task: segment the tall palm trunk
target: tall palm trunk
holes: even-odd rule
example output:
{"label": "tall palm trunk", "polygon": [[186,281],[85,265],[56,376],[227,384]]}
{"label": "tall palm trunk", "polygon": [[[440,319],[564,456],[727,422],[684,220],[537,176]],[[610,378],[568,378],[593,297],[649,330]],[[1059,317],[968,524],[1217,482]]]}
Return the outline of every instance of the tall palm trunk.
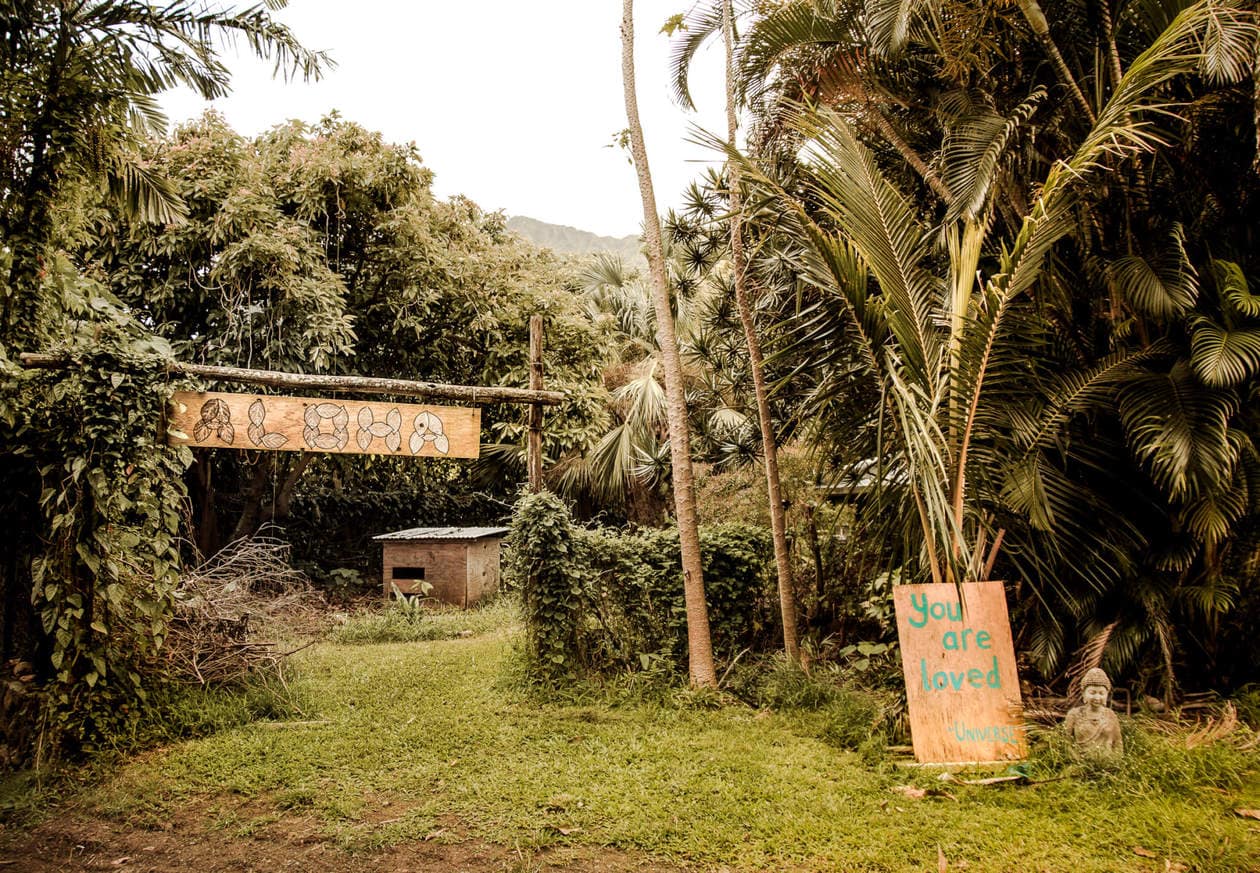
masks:
{"label": "tall palm trunk", "polygon": [[716,687],[716,679],[701,564],[693,478],[690,458],[687,413],[680,357],[670,303],[660,225],[637,105],[634,64],[633,0],[623,0],[623,15],[621,27],[623,84],[632,155],[638,178],[644,213],[644,226],[662,368],[665,379],[674,494],[681,549],[687,619],[690,680],[693,686]]}
{"label": "tall palm trunk", "polygon": [[[735,161],[728,164],[731,216],[730,221],[731,247],[736,301],[749,357],[762,439],[764,465],[775,558],[785,653],[791,662],[800,663],[796,602],[785,528],[785,519],[777,457],[777,445],[764,377],[763,358],[747,287],[746,262],[742,236],[743,210],[740,169]],[[737,146],[737,120],[734,90],[733,53],[733,13],[731,0],[723,0],[723,27],[725,54],[725,94],[729,145],[733,148]]]}

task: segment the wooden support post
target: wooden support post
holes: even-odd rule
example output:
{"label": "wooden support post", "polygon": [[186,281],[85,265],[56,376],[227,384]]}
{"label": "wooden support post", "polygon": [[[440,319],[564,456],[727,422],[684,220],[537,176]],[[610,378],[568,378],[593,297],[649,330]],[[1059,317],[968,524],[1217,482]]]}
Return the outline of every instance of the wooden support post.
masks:
{"label": "wooden support post", "polygon": [[[529,486],[531,491],[538,492],[542,487],[542,438],[543,406],[539,403],[532,403],[530,407],[527,458]],[[543,386],[543,319],[541,315],[532,315],[530,321],[530,370],[529,391],[541,393]]]}

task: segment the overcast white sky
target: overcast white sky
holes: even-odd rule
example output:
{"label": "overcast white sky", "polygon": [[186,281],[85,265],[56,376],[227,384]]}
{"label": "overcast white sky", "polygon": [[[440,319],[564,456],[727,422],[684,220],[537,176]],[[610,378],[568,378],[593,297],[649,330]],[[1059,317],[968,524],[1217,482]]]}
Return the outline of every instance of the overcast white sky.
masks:
{"label": "overcast white sky", "polygon": [[[292,117],[313,123],[332,109],[397,143],[415,142],[426,165],[434,171],[437,195],[466,194],[483,207],[612,236],[639,233],[642,213],[635,175],[622,150],[604,147],[626,126],[620,71],[620,3],[615,0],[492,0],[293,0],[278,15],[307,47],[328,50],[338,66],[317,83],[271,81],[269,66],[225,53],[234,74],[234,94],[214,104],[239,132],[252,135]],[[668,16],[687,11],[695,0],[637,0],[635,14],[639,100],[660,212],[677,203],[680,193],[713,153],[685,142],[691,123],[715,132],[724,132],[721,43],[715,42],[699,58],[691,80],[700,113],[685,113],[672,102],[667,85],[669,39],[658,31]],[[174,93],[162,101],[173,123],[199,114],[207,104],[191,93]]]}

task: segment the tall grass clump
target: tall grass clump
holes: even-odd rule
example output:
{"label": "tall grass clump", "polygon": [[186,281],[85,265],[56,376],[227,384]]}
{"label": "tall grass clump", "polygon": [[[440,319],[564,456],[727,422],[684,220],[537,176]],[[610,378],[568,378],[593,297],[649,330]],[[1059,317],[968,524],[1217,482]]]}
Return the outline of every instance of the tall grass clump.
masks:
{"label": "tall grass clump", "polygon": [[820,664],[806,672],[779,653],[756,661],[731,673],[727,687],[731,693],[753,706],[793,714],[812,732],[828,743],[839,748],[869,752],[880,752],[886,744],[902,738],[901,716],[904,705],[898,694],[889,690],[864,686],[854,681],[840,665]]}
{"label": "tall grass clump", "polygon": [[1124,755],[1114,758],[1081,756],[1059,726],[1030,731],[1030,758],[1040,777],[1051,778],[1066,775],[1095,782],[1136,797],[1147,797],[1158,794],[1191,796],[1207,788],[1233,792],[1260,775],[1260,753],[1255,732],[1242,726],[1227,733],[1205,737],[1204,733],[1184,725],[1142,717],[1121,720]]}

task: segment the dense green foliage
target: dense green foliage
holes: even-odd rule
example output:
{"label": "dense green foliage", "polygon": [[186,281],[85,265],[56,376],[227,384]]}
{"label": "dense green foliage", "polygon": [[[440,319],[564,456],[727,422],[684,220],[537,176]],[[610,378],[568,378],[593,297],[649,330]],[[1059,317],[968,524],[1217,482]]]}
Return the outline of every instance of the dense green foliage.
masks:
{"label": "dense green foliage", "polygon": [[[1069,2],[1002,4],[784,1],[751,7],[737,47],[737,87],[754,120],[743,168],[763,326],[783,369],[778,398],[822,461],[825,481],[871,485],[857,499],[849,550],[863,582],[894,568],[908,581],[1001,577],[1018,581],[1020,644],[1051,678],[1081,643],[1100,639],[1111,670],[1137,670],[1145,683],[1170,692],[1177,681],[1242,683],[1257,669],[1239,633],[1254,608],[1260,554],[1255,409],[1260,371],[1254,303],[1257,184],[1252,86],[1256,24],[1253,5],[1132,1],[1096,12]],[[678,43],[676,84],[683,99],[691,56],[720,26],[720,4],[698,7]]]}
{"label": "dense green foliage", "polygon": [[[567,391],[567,401],[548,415],[545,450],[554,456],[586,445],[603,418],[598,371],[603,344],[568,286],[563,263],[506,232],[501,214],[485,214],[466,198],[438,201],[430,191],[432,175],[413,148],[386,144],[379,135],[333,116],[314,126],[290,122],[254,139],[240,136],[212,113],[147,146],[146,157],[172,183],[188,207],[187,221],[173,226],[130,221],[116,212],[98,212],[82,254],[134,309],[157,326],[182,358],[202,362],[304,372],[354,373],[470,385],[527,385],[528,321],[534,313],[546,316],[546,369],[549,388]],[[470,494],[476,487],[506,498],[523,471],[524,413],[521,407],[487,407],[482,415],[486,441],[498,444],[473,480],[464,465],[365,458],[201,454],[191,478],[199,546],[205,553],[266,523],[288,519],[295,494],[340,492],[346,482],[353,493],[410,491],[417,495]]]}
{"label": "dense green foliage", "polygon": [[[888,641],[891,582],[1008,578],[1018,646],[1052,683],[1084,644],[1125,682],[1172,697],[1180,684],[1238,689],[1260,677],[1253,627],[1260,616],[1260,202],[1255,109],[1255,3],[1133,0],[1087,8],[1070,1],[779,0],[748,6],[737,44],[737,89],[754,124],[741,165],[757,320],[768,349],[774,426],[791,453],[785,494],[811,651],[823,659]],[[134,726],[147,689],[161,679],[161,649],[181,559],[284,522],[300,563],[320,585],[375,588],[376,532],[419,524],[500,522],[524,470],[524,409],[487,406],[479,463],[167,450],[157,433],[170,360],[523,387],[530,315],[546,316],[545,379],[568,398],[546,413],[546,483],[589,517],[641,528],[579,527],[558,497],[532,494],[517,504],[509,570],[524,599],[528,661],[542,682],[629,670],[673,675],[686,650],[677,533],[669,526],[670,454],[653,310],[644,277],[611,257],[578,264],[533,247],[467,199],[437,200],[419,154],[337,116],[241,137],[214,113],[165,134],[152,98],[176,83],[216,96],[228,83],[214,39],[235,35],[283,68],[315,76],[322,65],[261,7],[26,2],[0,14],[0,416],[0,509],[13,526],[0,551],[4,659],[15,663],[0,759],[15,760],[38,743],[85,751]],[[727,174],[710,172],[665,219],[669,280],[682,346],[694,458],[705,463],[702,546],[714,648],[729,663],[772,644],[775,620],[756,462],[760,446],[743,338],[732,308]],[[835,741],[854,746],[853,724],[883,725],[884,710],[863,693],[837,690],[821,702],[836,711]],[[682,98],[692,54],[721,26],[720,4],[697,6],[680,36],[675,78]],[[788,675],[746,690],[749,701],[784,706],[816,686]],[[19,351],[63,351],[72,369],[31,375],[16,364]],[[365,637],[431,633],[414,615],[389,613]]]}
{"label": "dense green foliage", "polygon": [[[530,669],[545,680],[626,670],[671,674],[686,667],[686,618],[681,581],[678,534],[674,528],[622,530],[577,527],[566,504],[553,494],[544,492],[522,496],[514,509],[505,570],[505,583],[522,591]],[[769,534],[762,528],[734,524],[702,526],[699,534],[715,656],[729,661],[751,646],[764,646],[773,636],[773,610],[767,570],[770,554]]]}
{"label": "dense green foliage", "polygon": [[530,677],[545,684],[570,677],[590,665],[584,630],[582,568],[576,550],[573,524],[568,508],[557,496],[545,491],[523,495],[514,508],[511,531],[506,544],[509,551],[504,583],[520,589],[526,629],[526,655]]}
{"label": "dense green foliage", "polygon": [[[13,463],[28,485],[31,470],[38,473],[38,514],[30,520],[39,532],[30,567],[30,599],[37,623],[42,668],[48,669],[37,727],[15,712],[6,713],[6,742],[18,749],[42,733],[76,748],[91,749],[104,735],[128,730],[144,697],[144,675],[152,673],[160,651],[180,566],[179,540],[186,499],[181,476],[191,459],[188,450],[165,447],[159,437],[159,423],[172,388],[164,371],[171,349],[147,333],[100,285],[81,279],[64,259],[56,259],[43,288],[58,300],[66,352],[74,363],[71,373],[9,374],[0,401]],[[18,510],[36,493],[18,486],[6,499]]]}

